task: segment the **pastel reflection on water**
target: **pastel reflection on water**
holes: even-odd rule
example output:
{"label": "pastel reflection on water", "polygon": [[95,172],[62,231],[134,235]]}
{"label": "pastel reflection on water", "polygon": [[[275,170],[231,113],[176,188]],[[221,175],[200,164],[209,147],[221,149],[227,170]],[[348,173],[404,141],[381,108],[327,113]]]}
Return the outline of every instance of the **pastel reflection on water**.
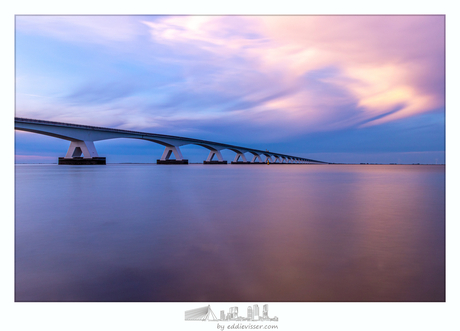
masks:
{"label": "pastel reflection on water", "polygon": [[445,301],[445,166],[280,165],[222,166],[197,165],[179,166],[135,165],[109,165],[100,167],[43,165],[16,165],[16,301],[371,301]]}

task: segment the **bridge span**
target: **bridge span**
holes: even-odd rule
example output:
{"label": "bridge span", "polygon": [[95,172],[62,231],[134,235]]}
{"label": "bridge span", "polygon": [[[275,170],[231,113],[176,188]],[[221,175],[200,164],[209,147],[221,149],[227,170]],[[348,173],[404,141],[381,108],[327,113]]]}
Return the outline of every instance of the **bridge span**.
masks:
{"label": "bridge span", "polygon": [[[15,117],[15,130],[19,130],[41,134],[58,138],[70,141],[70,146],[65,156],[58,159],[58,164],[106,164],[106,158],[98,155],[94,143],[96,141],[119,138],[141,139],[164,145],[165,149],[161,158],[157,160],[157,164],[188,164],[188,160],[183,158],[180,146],[191,144],[202,146],[210,151],[208,157],[203,163],[206,164],[227,164],[227,161],[222,158],[221,150],[227,149],[236,153],[235,159],[230,163],[235,164],[249,164],[270,163],[274,164],[289,163],[297,164],[314,163],[320,164],[325,162],[283,154],[203,140],[183,137],[101,127],[91,126]],[[252,154],[252,158],[249,162],[244,153]],[[173,154],[175,159],[170,158]]]}

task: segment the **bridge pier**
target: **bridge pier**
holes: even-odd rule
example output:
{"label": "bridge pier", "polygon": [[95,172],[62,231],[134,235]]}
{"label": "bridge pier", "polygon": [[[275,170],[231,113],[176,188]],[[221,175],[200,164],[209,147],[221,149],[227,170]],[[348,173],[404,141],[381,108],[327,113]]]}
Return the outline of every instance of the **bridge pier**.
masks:
{"label": "bridge pier", "polygon": [[58,164],[61,165],[106,165],[106,158],[104,157],[100,157],[88,158],[78,157],[70,158],[59,157],[58,160]]}
{"label": "bridge pier", "polygon": [[80,157],[83,153],[83,157],[86,158],[98,157],[98,154],[94,145],[94,141],[71,141],[70,145],[65,157],[66,159],[70,159],[76,157]]}
{"label": "bridge pier", "polygon": [[[248,164],[251,162],[248,162],[244,154],[245,153],[234,151],[237,153],[235,157],[234,161],[231,162],[231,164]],[[242,161],[239,161],[239,160],[241,157]]]}
{"label": "bridge pier", "polygon": [[[227,161],[223,159],[220,150],[210,150],[210,152],[206,160],[202,162],[204,163],[202,164],[227,164]],[[214,156],[218,157],[217,158],[217,160],[213,160]]]}
{"label": "bridge pier", "polygon": [[[256,163],[264,163],[261,158],[260,155],[254,152],[250,152],[253,154],[253,157],[250,163],[254,164],[254,163],[258,164]],[[257,162],[255,161],[260,160]]]}
{"label": "bridge pier", "polygon": [[[166,146],[162,156],[160,159],[157,159],[157,164],[188,164],[188,159],[183,159],[183,157],[179,148],[179,146]],[[170,159],[170,157],[173,153],[175,157],[175,159]]]}
{"label": "bridge pier", "polygon": [[[95,147],[93,141],[88,141],[72,140],[69,147],[65,157],[58,157],[58,165],[106,165],[106,157],[99,157]],[[81,156],[83,153],[83,157]]]}

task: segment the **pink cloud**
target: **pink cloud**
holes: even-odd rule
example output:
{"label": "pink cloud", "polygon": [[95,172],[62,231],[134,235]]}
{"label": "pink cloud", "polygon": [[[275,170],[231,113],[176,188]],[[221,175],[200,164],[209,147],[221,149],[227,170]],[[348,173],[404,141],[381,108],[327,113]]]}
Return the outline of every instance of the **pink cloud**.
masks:
{"label": "pink cloud", "polygon": [[282,65],[283,60],[289,63],[285,68],[291,77],[298,77],[309,71],[332,66],[340,69],[340,74],[334,77],[329,77],[323,81],[337,86],[347,91],[356,99],[357,105],[363,109],[363,113],[356,117],[357,122],[384,114],[398,107],[402,109],[367,124],[376,124],[432,110],[443,106],[444,100],[443,90],[444,76],[444,18],[440,16],[351,16],[281,17],[262,17],[265,32],[273,41],[281,46],[272,48],[269,65]]}
{"label": "pink cloud", "polygon": [[[276,99],[272,99],[239,114],[239,116],[265,112],[268,117],[280,112],[306,126],[316,128],[322,123],[324,130],[359,124],[373,125],[433,110],[444,106],[444,16],[277,16],[211,17],[171,17],[155,23],[146,23],[151,29],[152,37],[157,41],[173,44],[185,44],[189,47],[196,47],[213,54],[213,58],[224,60],[236,57],[245,59],[247,66],[263,74],[264,81],[251,81],[252,86],[259,84],[265,88],[267,81],[273,85],[273,89],[293,91]],[[328,68],[335,68],[337,73],[319,79],[326,87],[343,91],[339,96],[317,89],[305,82],[304,75]],[[352,103],[360,110],[350,113],[347,119],[343,119],[343,106]],[[256,100],[263,90],[245,95],[246,100]],[[220,66],[217,60],[209,66]],[[334,116],[340,117],[340,123],[334,121]],[[222,76],[222,82],[229,77]],[[254,36],[248,37],[249,31]]]}
{"label": "pink cloud", "polygon": [[56,158],[55,156],[51,156],[31,155],[17,155],[16,153],[15,158],[15,163],[37,162],[56,163]]}
{"label": "pink cloud", "polygon": [[[18,97],[16,109],[22,114],[63,121],[90,122],[101,126],[118,124],[106,118],[116,118],[128,128],[156,127],[162,123],[178,121],[222,121],[264,127],[271,133],[282,124],[289,128],[285,134],[331,130],[368,125],[376,125],[444,107],[444,16],[157,16],[153,18],[132,16],[17,16],[17,30],[46,35],[68,42],[98,44],[108,48],[114,56],[118,52],[132,55],[125,61],[160,68],[155,73],[172,69],[180,73],[159,89],[156,85],[151,96],[127,94],[101,105],[63,101],[56,98],[50,100],[50,95],[65,95],[60,84],[52,80],[48,83],[41,78],[17,77]],[[69,88],[75,88],[69,79]]]}

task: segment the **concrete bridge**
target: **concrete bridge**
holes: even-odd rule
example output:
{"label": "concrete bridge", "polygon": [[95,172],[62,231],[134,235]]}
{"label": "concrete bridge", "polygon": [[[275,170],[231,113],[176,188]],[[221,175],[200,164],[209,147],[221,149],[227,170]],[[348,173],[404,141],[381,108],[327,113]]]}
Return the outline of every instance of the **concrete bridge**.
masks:
{"label": "concrete bridge", "polygon": [[[129,138],[146,140],[166,146],[161,158],[157,160],[157,164],[188,164],[188,160],[183,158],[180,147],[184,145],[191,144],[202,146],[210,151],[208,157],[203,163],[206,164],[228,164],[222,157],[221,150],[228,149],[236,153],[235,159],[230,163],[235,164],[256,164],[269,162],[273,164],[290,163],[296,164],[315,163],[327,163],[325,162],[289,155],[259,150],[203,140],[174,136],[142,132],[74,124],[48,121],[15,117],[15,129],[18,130],[37,133],[70,141],[70,145],[65,157],[59,157],[58,164],[106,164],[106,158],[98,155],[94,143],[96,141],[119,138]],[[245,155],[247,153],[252,154],[252,158],[249,162]],[[173,153],[176,159],[170,159]]]}

